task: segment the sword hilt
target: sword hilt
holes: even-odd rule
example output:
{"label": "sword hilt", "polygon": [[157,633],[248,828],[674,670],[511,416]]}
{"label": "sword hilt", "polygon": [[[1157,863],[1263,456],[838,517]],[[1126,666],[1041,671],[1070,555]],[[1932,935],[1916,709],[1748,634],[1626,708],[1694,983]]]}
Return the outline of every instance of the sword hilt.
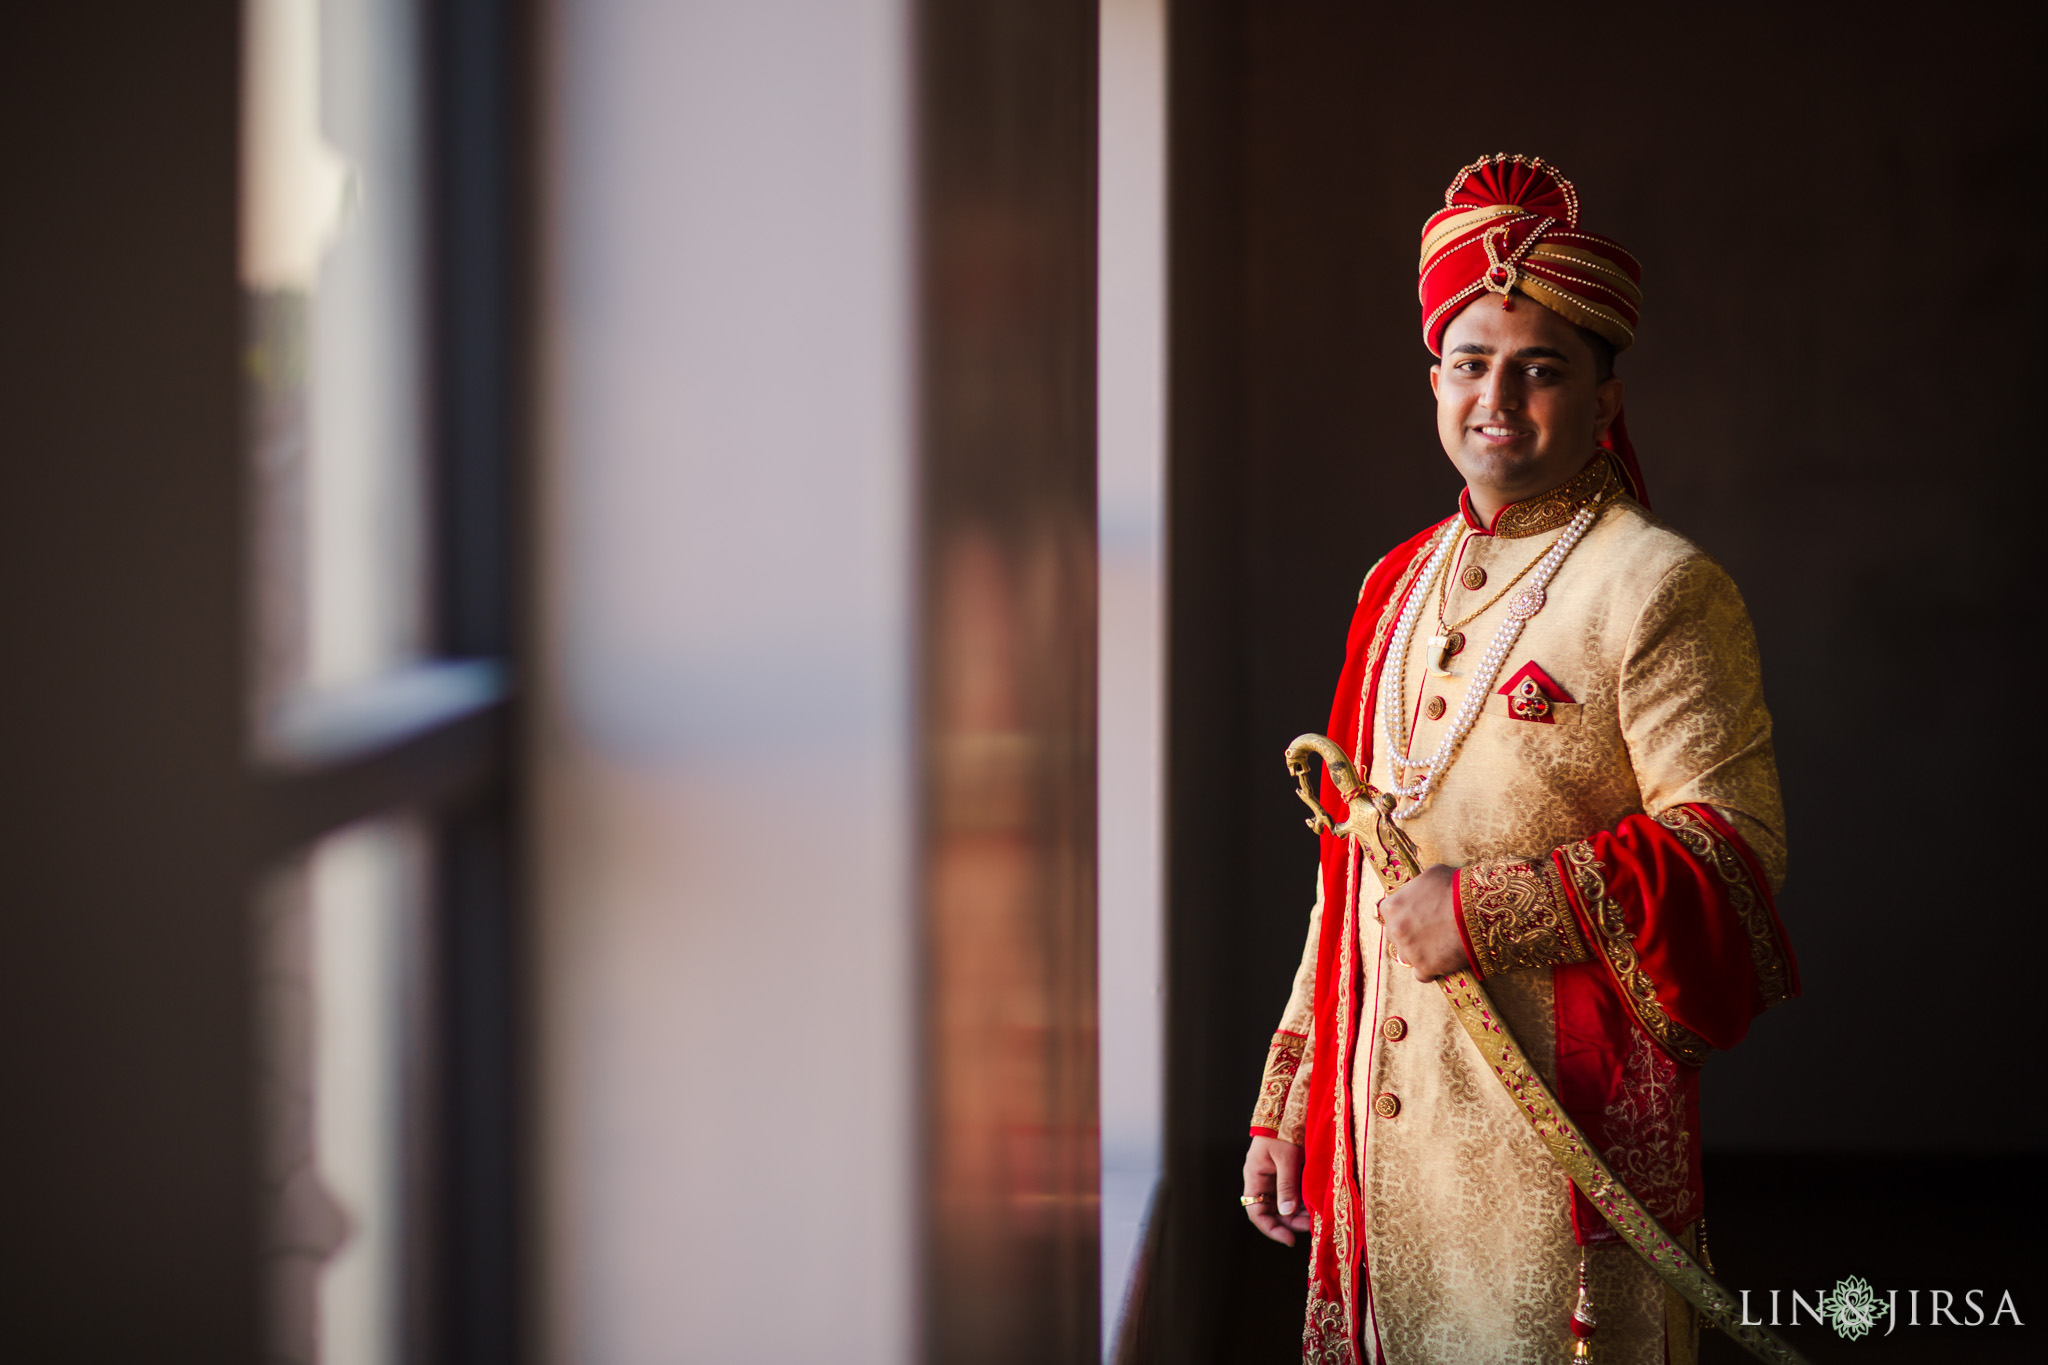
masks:
{"label": "sword hilt", "polygon": [[[1285,750],[1288,772],[1297,779],[1299,797],[1313,813],[1306,825],[1314,832],[1354,838],[1369,852],[1377,845],[1383,856],[1374,860],[1385,871],[1397,870],[1400,881],[1414,877],[1422,871],[1414,842],[1393,818],[1397,799],[1363,781],[1341,746],[1324,735],[1309,733],[1297,737]],[[1336,824],[1320,802],[1311,781],[1310,754],[1318,755],[1347,807],[1346,819]]]}

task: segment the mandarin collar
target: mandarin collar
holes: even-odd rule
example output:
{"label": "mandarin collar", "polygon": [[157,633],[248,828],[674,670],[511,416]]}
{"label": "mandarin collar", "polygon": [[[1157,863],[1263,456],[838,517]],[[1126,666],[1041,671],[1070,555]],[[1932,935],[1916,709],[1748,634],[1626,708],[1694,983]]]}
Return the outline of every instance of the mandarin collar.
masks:
{"label": "mandarin collar", "polygon": [[1556,529],[1566,523],[1582,507],[1604,502],[1620,491],[1622,486],[1611,457],[1603,449],[1576,475],[1557,487],[1527,499],[1505,505],[1496,514],[1490,525],[1481,522],[1471,503],[1469,489],[1460,489],[1459,510],[1468,528],[1478,535],[1518,538]]}

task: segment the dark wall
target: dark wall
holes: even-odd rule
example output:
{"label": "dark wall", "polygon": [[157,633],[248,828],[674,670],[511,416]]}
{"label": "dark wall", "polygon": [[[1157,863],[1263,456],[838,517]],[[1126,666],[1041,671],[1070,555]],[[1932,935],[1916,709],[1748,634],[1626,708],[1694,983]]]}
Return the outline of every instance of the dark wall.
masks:
{"label": "dark wall", "polygon": [[243,870],[242,671],[237,565],[241,536],[235,268],[237,6],[214,0],[185,6],[38,7],[18,15],[0,66],[8,207],[0,233],[5,324],[0,363],[6,481],[0,504],[0,765],[0,868],[0,1067],[8,1119],[0,1125],[7,1252],[0,1270],[9,1355],[42,1361],[252,1361],[257,1353],[252,1047]]}
{"label": "dark wall", "polygon": [[1542,154],[1577,183],[1588,228],[1618,237],[1644,261],[1646,301],[1638,346],[1622,358],[1630,423],[1658,512],[1725,563],[1748,597],[1760,637],[1787,804],[1793,869],[1782,903],[1807,992],[1706,1068],[1706,1143],[1715,1148],[1999,1150],[2043,1141],[2036,1092],[2015,1082],[2029,1000],[2002,965],[2039,962],[2041,896],[2018,868],[2040,814],[2020,642],[2038,613],[2022,567],[2041,439],[2030,349],[2043,329],[2029,35],[2000,22],[1898,28],[1778,10],[1748,16],[1689,7],[1683,27],[1622,6],[1545,17],[1295,0],[1185,0],[1174,7],[1172,53],[1170,1117],[1174,1223],[1166,1254],[1191,1289],[1275,1273],[1231,1204],[1255,1082],[1302,943],[1314,855],[1279,759],[1287,739],[1324,724],[1358,582],[1381,552],[1452,509],[1459,482],[1436,441],[1414,287],[1418,230],[1457,167],[1494,150]]}

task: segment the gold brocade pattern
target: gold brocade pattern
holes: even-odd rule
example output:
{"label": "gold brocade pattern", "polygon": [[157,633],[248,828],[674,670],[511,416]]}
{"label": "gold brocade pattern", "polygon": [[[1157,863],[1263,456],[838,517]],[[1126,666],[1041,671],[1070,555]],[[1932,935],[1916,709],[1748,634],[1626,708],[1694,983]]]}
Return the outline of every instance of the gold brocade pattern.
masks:
{"label": "gold brocade pattern", "polygon": [[1491,529],[1495,536],[1512,539],[1538,534],[1564,526],[1581,507],[1605,501],[1621,491],[1622,482],[1609,457],[1602,453],[1591,460],[1578,474],[1555,489],[1506,507],[1499,512]]}
{"label": "gold brocade pattern", "polygon": [[1259,1096],[1250,1125],[1280,1131],[1287,1108],[1289,1096],[1304,1056],[1307,1038],[1304,1034],[1280,1031],[1272,1038]]}
{"label": "gold brocade pattern", "polygon": [[1790,974],[1785,948],[1748,866],[1726,838],[1693,809],[1679,805],[1656,816],[1659,823],[1672,831],[1695,855],[1714,869],[1727,889],[1732,904],[1744,926],[1758,990],[1766,1008],[1791,998]]}
{"label": "gold brocade pattern", "polygon": [[1539,860],[1495,859],[1471,864],[1457,872],[1458,900],[1481,978],[1490,978],[1501,973],[1589,961],[1592,953],[1580,930],[1554,863],[1548,857]]}
{"label": "gold brocade pattern", "polygon": [[1654,1217],[1664,1221],[1681,1212],[1688,1193],[1690,1133],[1684,1128],[1685,1106],[1676,1063],[1641,1032],[1632,1030],[1630,1051],[1623,1064],[1621,1093],[1605,1108],[1606,1135],[1613,1142],[1602,1154],[1611,1169]]}
{"label": "gold brocade pattern", "polygon": [[1646,1031],[1671,1054],[1693,1065],[1701,1064],[1712,1051],[1707,1041],[1671,1017],[1657,996],[1655,983],[1641,964],[1628,931],[1623,906],[1610,895],[1603,874],[1604,865],[1599,861],[1589,840],[1579,840],[1560,850],[1570,871],[1573,886],[1595,933],[1595,941],[1621,988],[1622,996]]}

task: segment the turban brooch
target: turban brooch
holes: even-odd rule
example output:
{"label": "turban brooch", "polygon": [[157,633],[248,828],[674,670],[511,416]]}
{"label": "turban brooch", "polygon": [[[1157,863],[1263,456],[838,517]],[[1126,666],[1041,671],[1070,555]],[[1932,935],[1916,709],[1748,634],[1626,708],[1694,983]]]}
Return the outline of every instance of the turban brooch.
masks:
{"label": "turban brooch", "polygon": [[1425,344],[1440,356],[1443,331],[1462,306],[1485,291],[1507,298],[1515,291],[1608,341],[1617,352],[1631,345],[1640,309],[1640,266],[1631,254],[1611,239],[1579,230],[1579,200],[1572,183],[1539,157],[1496,154],[1461,168],[1445,192],[1444,207],[1424,224],[1418,270]]}

